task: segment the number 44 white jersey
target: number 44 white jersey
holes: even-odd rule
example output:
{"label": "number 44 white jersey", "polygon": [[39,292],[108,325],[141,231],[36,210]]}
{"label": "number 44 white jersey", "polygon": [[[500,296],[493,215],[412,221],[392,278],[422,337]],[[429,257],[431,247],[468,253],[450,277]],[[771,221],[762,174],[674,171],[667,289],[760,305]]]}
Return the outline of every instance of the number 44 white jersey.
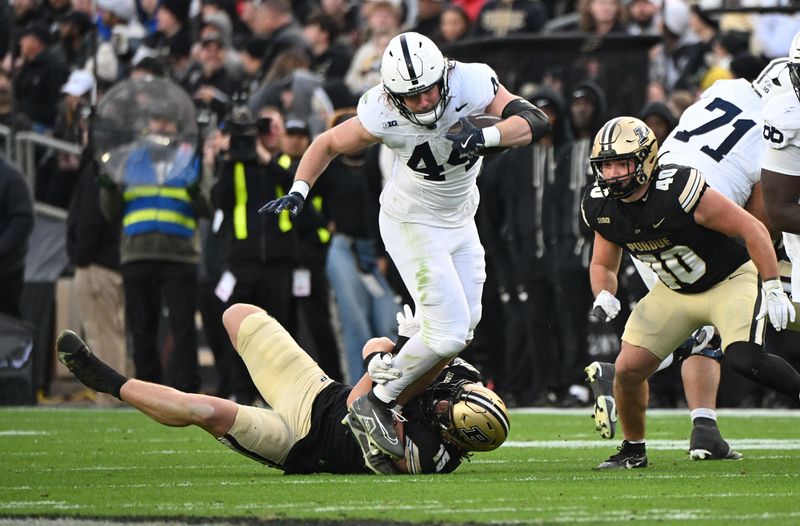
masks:
{"label": "number 44 white jersey", "polygon": [[659,159],[660,165],[673,164],[690,166],[702,172],[710,186],[743,207],[749,198],[754,184],[759,181],[762,158],[765,150],[762,139],[762,125],[761,112],[765,102],[753,89],[750,83],[742,79],[730,80],[719,80],[703,93],[700,99],[685,110],[678,125],[660,147],[662,154]]}
{"label": "number 44 white jersey", "polygon": [[449,101],[442,117],[431,127],[415,125],[400,114],[385,94],[382,85],[375,86],[364,94],[358,104],[358,118],[368,132],[378,138],[396,154],[392,174],[380,197],[383,212],[396,220],[442,227],[459,227],[472,220],[479,202],[478,190],[475,182],[482,165],[482,157],[462,157],[453,152],[453,143],[444,136],[460,117],[476,113],[482,113],[493,100],[499,86],[496,74],[487,64],[452,62],[453,66],[449,71]]}

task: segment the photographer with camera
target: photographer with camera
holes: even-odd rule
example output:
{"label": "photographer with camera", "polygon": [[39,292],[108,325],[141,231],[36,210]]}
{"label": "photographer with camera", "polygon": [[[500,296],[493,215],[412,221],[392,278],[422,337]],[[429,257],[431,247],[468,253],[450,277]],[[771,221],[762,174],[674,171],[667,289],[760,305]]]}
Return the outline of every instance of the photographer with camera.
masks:
{"label": "photographer with camera", "polygon": [[[292,185],[292,175],[278,163],[281,137],[284,133],[283,117],[277,109],[269,107],[263,108],[253,120],[243,105],[233,109],[222,130],[213,133],[206,143],[205,158],[207,164],[213,162],[216,182],[212,190],[212,202],[223,218],[220,228],[231,230],[231,243],[228,251],[227,268],[217,289],[218,295],[230,303],[250,303],[265,309],[284,326],[294,327],[292,278],[296,260],[297,240],[289,214],[275,215],[258,215],[258,209],[263,200],[279,198]],[[258,394],[242,361],[235,360],[232,370],[233,395],[238,403],[251,404]]]}

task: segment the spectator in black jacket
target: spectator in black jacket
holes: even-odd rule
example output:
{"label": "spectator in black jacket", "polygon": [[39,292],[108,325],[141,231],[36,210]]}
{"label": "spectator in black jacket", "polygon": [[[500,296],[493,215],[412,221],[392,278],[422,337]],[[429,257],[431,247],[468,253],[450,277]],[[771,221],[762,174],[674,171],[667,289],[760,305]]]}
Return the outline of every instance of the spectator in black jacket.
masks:
{"label": "spectator in black jacket", "polygon": [[[224,215],[224,228],[230,228],[233,233],[227,260],[227,269],[235,280],[229,299],[231,303],[246,302],[268,310],[282,325],[289,326],[293,323],[292,273],[295,267],[296,235],[288,215],[258,214],[258,209],[263,203],[278,197],[279,188],[289,189],[292,183],[292,175],[277,162],[278,144],[277,140],[283,133],[283,118],[274,108],[266,108],[259,113],[259,132],[251,151],[238,151],[238,137],[230,137],[235,147],[231,152],[226,139],[222,139],[222,160],[216,168],[217,180],[212,190],[212,202]],[[238,360],[233,369],[233,393],[236,400],[247,405],[258,395],[242,361]]]}
{"label": "spectator in black jacket", "polygon": [[20,318],[20,301],[23,289],[25,262],[29,237],[33,228],[34,218],[30,192],[20,171],[9,164],[0,154],[0,292],[0,313]]}
{"label": "spectator in black jacket", "polygon": [[41,23],[33,23],[22,30],[19,39],[21,66],[17,72],[14,82],[14,92],[19,109],[33,121],[38,132],[51,129],[54,125],[61,88],[68,78],[69,72],[63,59],[49,50],[50,36],[49,29]]}
{"label": "spectator in black jacket", "polygon": [[[122,277],[120,271],[120,230],[118,225],[113,225],[104,218],[100,209],[100,192],[97,184],[98,170],[95,162],[88,152],[83,156],[80,176],[71,200],[67,222],[67,251],[71,264],[75,266],[74,284],[86,340],[94,348],[101,359],[122,374],[127,374],[127,363],[124,297]],[[107,394],[98,393],[96,400],[98,406],[110,406],[119,405],[119,401]]]}

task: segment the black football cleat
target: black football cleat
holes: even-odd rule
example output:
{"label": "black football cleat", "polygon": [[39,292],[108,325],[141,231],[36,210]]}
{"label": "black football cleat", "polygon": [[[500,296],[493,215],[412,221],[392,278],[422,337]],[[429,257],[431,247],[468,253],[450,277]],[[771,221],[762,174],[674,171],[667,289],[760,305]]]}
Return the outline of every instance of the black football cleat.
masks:
{"label": "black football cleat", "polygon": [[732,449],[730,445],[722,437],[717,427],[713,425],[695,425],[691,433],[689,455],[692,460],[738,460],[742,458],[742,454]]}
{"label": "black football cleat", "polygon": [[613,382],[615,371],[614,364],[596,361],[585,368],[586,378],[595,399],[594,411],[592,415],[596,429],[600,434],[602,438],[611,439],[615,436],[617,417],[616,407],[613,392]]}
{"label": "black football cleat", "polygon": [[623,441],[622,444],[618,449],[618,453],[609,457],[608,459],[594,468],[595,470],[616,469],[629,469],[644,468],[648,466],[648,461],[644,444],[631,444],[627,441]]}
{"label": "black football cleat", "polygon": [[348,413],[341,423],[348,425],[362,452],[364,459],[365,465],[376,474],[387,475],[399,474],[399,470],[388,456],[373,446],[369,440],[369,436],[358,418],[354,418]]}
{"label": "black football cleat", "polygon": [[56,343],[56,348],[59,361],[65,365],[84,385],[98,392],[111,394],[120,399],[120,388],[127,379],[92,354],[85,342],[73,331],[65,330],[59,336]]}
{"label": "black football cleat", "polygon": [[402,458],[405,452],[404,447],[396,433],[393,426],[394,420],[394,414],[388,406],[372,401],[369,393],[355,399],[349,410],[350,422],[356,419],[367,434],[370,442],[374,447],[393,458]]}

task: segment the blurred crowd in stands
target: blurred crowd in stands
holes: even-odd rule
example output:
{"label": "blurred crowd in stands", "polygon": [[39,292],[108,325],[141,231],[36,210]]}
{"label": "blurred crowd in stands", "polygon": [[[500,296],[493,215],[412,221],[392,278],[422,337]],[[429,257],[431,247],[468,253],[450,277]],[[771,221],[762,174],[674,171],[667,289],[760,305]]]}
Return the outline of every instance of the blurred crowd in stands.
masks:
{"label": "blurred crowd in stands", "polygon": [[[40,148],[31,200],[69,210],[67,247],[89,345],[118,371],[190,391],[204,390],[199,373],[196,312],[202,316],[201,340],[214,352],[216,394],[250,404],[259,397],[221,325],[221,311],[233,301],[264,306],[288,331],[305,339],[325,371],[335,378],[353,381],[363,373],[360,348],[368,337],[396,334],[395,314],[409,298],[384,252],[377,231],[378,197],[392,161],[390,152],[380,146],[335,161],[316,185],[301,216],[258,215],[258,207],[289,189],[296,165],[312,139],[332,124],[352,116],[361,94],[380,81],[380,59],[387,42],[400,31],[413,30],[429,36],[444,49],[475,39],[493,40],[519,35],[654,36],[658,42],[649,52],[649,71],[641,74],[644,105],[637,114],[663,139],[676,125],[683,110],[718,78],[754,78],[770,59],[783,55],[800,25],[798,13],[708,12],[720,2],[663,0],[0,0],[0,124],[12,132],[32,131],[84,146],[83,156]],[[552,133],[531,145],[488,159],[480,183],[482,199],[478,220],[489,263],[484,316],[469,354],[509,405],[581,406],[589,403],[588,391],[581,384],[583,365],[616,354],[622,327],[601,325],[589,316],[592,299],[587,272],[592,240],[580,218],[580,195],[591,179],[588,156],[595,133],[608,118],[605,91],[588,70],[585,80],[569,84],[543,71],[541,84],[510,87],[543,109],[551,119]],[[147,244],[132,242],[139,219],[122,212],[122,204],[138,198],[99,170],[90,147],[88,128],[92,110],[114,85],[129,78],[165,78],[182,87],[194,103],[202,140],[199,176],[170,198],[186,215],[186,232],[153,231]],[[234,151],[230,123],[253,122],[253,155]],[[628,308],[644,291],[630,267],[621,277]],[[20,280],[19,265],[9,263],[0,270],[0,291]],[[655,390],[653,404],[679,405],[678,389]],[[0,262],[13,252],[2,239],[10,231],[0,224]],[[519,53],[547,53],[547,49],[519,49]],[[20,316],[19,308],[3,307],[5,313]]]}

